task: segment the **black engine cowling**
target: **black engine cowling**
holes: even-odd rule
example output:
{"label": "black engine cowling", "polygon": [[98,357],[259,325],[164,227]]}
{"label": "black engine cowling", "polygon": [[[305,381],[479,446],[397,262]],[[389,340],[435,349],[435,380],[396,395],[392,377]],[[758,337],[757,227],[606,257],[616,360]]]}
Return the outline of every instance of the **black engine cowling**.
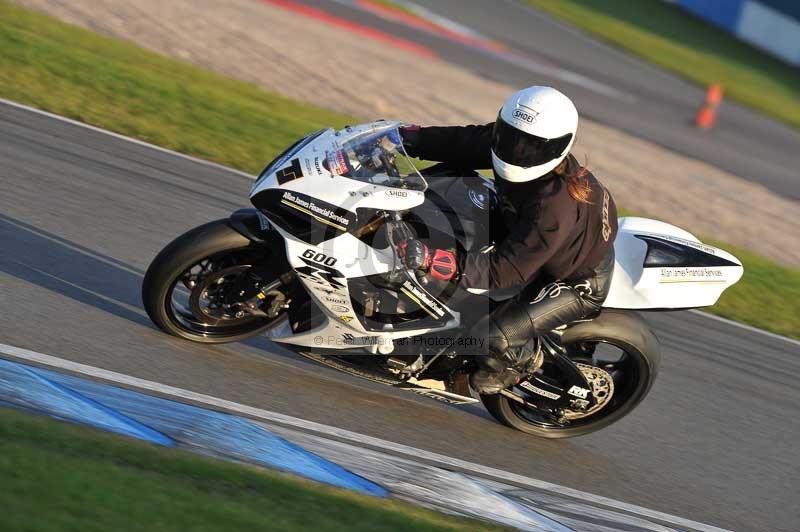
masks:
{"label": "black engine cowling", "polygon": [[409,222],[418,230],[420,239],[429,239],[429,245],[446,248],[453,247],[454,242],[461,250],[478,249],[502,238],[503,225],[499,217],[499,213],[497,196],[491,181],[473,172],[458,172],[447,170],[424,172],[429,183],[425,203],[411,210]]}

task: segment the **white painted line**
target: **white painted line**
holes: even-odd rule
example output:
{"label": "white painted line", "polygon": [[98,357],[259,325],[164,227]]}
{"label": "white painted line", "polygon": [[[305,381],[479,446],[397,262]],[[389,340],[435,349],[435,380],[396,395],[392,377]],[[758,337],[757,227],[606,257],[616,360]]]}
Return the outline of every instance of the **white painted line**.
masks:
{"label": "white painted line", "polygon": [[774,333],[728,319],[695,309],[690,309],[689,312],[695,314],[720,322],[746,330],[750,332],[762,334],[776,340],[781,340],[800,347],[800,341]]}
{"label": "white painted line", "polygon": [[[627,93],[601,82],[573,71],[544,64],[534,60],[512,49],[505,51],[498,51],[467,43],[458,43],[483,54],[528,70],[541,75],[548,76],[579,86],[596,93],[630,103],[637,103],[637,99],[633,94]],[[466,35],[473,34],[488,41],[492,40],[482,36],[478,32],[444,16],[436,14],[421,6],[408,2],[400,2],[412,11],[415,11],[418,15],[452,31]],[[379,17],[386,18],[350,0],[332,0],[336,3],[367,12]],[[443,39],[448,39],[448,37],[440,35]]]}
{"label": "white painted line", "polygon": [[488,41],[493,40],[483,35],[473,28],[467,26],[457,22],[447,17],[437,14],[421,5],[403,0],[395,0],[395,2],[407,8],[422,18],[430,21],[455,33],[459,33],[463,35]]}
{"label": "white painted line", "polygon": [[322,424],[286,415],[143,379],[0,343],[0,353],[17,360],[22,360],[65,370],[128,386],[219,408],[251,417],[301,429],[389,451],[416,459],[422,459],[435,464],[450,466],[468,472],[589,502],[679,526],[705,532],[727,532],[719,528],[664,513],[566,487],[427,451]]}
{"label": "white painted line", "polygon": [[256,177],[246,173],[217,163],[187,155],[143,141],[71,119],[9,100],[0,97],[0,103],[50,118],[59,121],[100,133],[138,145],[146,147],[154,150],[217,169],[228,172],[253,180]]}
{"label": "white painted line", "polygon": [[[111,260],[96,253],[91,250],[80,247],[67,241],[57,239],[32,227],[28,227],[10,219],[4,217],[0,219],[3,223],[11,225],[19,229],[30,233],[80,254],[88,256],[97,261],[140,277],[144,275],[144,271],[139,271],[119,261]],[[36,270],[39,273],[55,277],[42,271]],[[28,265],[17,262],[21,265],[33,269]],[[56,278],[60,281],[67,282],[60,278]]]}
{"label": "white painted line", "polygon": [[601,38],[594,36],[589,32],[578,28],[566,22],[563,22],[553,15],[536,9],[533,7],[522,3],[517,0],[505,0],[503,1],[511,7],[519,9],[559,29],[559,30],[569,34],[589,44],[593,47],[599,48],[615,56],[617,60],[622,60],[631,64],[640,69],[647,69],[653,74],[658,75],[672,82],[678,81],[683,82],[683,80],[677,76],[655,66],[642,59],[604,42]]}
{"label": "white painted line", "polygon": [[540,74],[553,77],[584,88],[588,90],[632,104],[638,101],[634,95],[627,93],[583,75],[564,69],[543,64],[513,51],[505,52],[497,52],[489,50],[484,50],[483,53],[490,55],[510,63]]}
{"label": "white painted line", "polygon": [[[187,155],[155,145],[80,122],[5,99],[0,98],[0,103],[36,114],[43,115],[55,120],[68,123],[75,126],[84,128],[135,144],[153,149],[160,152],[208,166],[243,177],[253,180],[257,177],[229,167]],[[690,310],[690,312],[695,313],[720,321],[729,325],[747,330],[756,333],[760,333],[776,340],[782,340],[800,346],[800,342],[796,340],[727,319],[718,317],[698,310]]]}
{"label": "white painted line", "polygon": [[[456,34],[468,37],[487,40],[491,40],[472,29],[447,18],[436,14],[422,6],[402,0],[395,0],[395,3],[411,11],[421,18],[429,21]],[[352,0],[330,0],[350,8],[368,13],[374,16],[400,24],[404,24],[404,22],[396,22],[396,19],[389,18],[377,11],[364,6]]]}

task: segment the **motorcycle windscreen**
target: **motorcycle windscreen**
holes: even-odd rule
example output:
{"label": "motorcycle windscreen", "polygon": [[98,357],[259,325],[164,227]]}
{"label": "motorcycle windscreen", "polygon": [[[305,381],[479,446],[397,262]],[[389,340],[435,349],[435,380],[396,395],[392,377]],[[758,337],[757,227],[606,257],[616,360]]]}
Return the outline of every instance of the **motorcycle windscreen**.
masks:
{"label": "motorcycle windscreen", "polygon": [[405,152],[399,130],[395,122],[370,129],[345,141],[338,150],[326,152],[324,167],[333,174],[376,185],[418,191],[425,191],[428,185]]}

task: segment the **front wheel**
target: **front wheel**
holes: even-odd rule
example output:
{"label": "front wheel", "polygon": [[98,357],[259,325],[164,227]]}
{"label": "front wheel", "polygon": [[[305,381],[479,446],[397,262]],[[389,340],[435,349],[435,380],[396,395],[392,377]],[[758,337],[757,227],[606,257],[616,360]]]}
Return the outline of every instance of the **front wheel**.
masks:
{"label": "front wheel", "polygon": [[[255,335],[279,323],[285,316],[266,313],[257,308],[252,312],[238,302],[236,296],[244,291],[243,286],[255,282],[248,278],[255,265],[261,265],[260,271],[263,275],[265,261],[271,261],[270,250],[253,244],[230,226],[227,220],[217,220],[191,230],[175,239],[158,254],[147,270],[142,284],[142,297],[146,313],[158,327],[169,334],[200,343],[235,342]],[[271,279],[262,279],[263,284],[273,281],[280,272]]]}
{"label": "front wheel", "polygon": [[515,387],[512,391],[515,396],[525,398],[524,403],[502,394],[482,395],[481,400],[489,412],[503,424],[521,431],[544,438],[564,438],[584,435],[608,426],[628,414],[646,395],[654,382],[660,362],[659,342],[644,320],[636,314],[621,311],[605,310],[596,320],[576,324],[566,330],[561,339],[561,343],[587,378],[598,401],[598,406],[585,412],[565,410],[557,411],[535,408],[531,403],[535,402],[535,396],[521,387]]}

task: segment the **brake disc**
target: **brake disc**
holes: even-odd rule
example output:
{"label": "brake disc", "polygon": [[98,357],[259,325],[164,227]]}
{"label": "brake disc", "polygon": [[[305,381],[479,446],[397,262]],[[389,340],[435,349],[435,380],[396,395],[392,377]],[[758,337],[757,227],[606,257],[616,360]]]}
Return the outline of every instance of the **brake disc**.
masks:
{"label": "brake disc", "polygon": [[239,316],[235,315],[236,310],[223,303],[225,291],[230,289],[231,277],[235,278],[251,267],[246,265],[234,266],[213,272],[202,279],[194,286],[189,301],[191,310],[195,318],[207,324],[215,325],[224,320],[244,319],[245,315]]}
{"label": "brake disc", "polygon": [[576,363],[576,365],[584,376],[591,387],[593,394],[597,401],[595,405],[586,410],[572,410],[568,409],[564,410],[563,417],[569,420],[573,420],[583,418],[592,415],[604,407],[609,402],[613,395],[614,391],[614,381],[610,374],[604,370],[595,366],[580,363]]}

